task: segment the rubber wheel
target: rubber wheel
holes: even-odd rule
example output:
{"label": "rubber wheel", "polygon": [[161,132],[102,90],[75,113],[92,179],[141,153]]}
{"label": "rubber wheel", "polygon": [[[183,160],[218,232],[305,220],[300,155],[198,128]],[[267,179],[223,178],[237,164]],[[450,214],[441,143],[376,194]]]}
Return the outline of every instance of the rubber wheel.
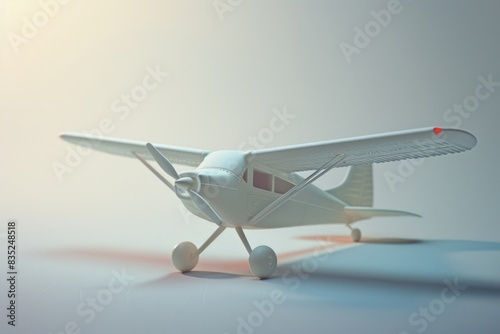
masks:
{"label": "rubber wheel", "polygon": [[258,246],[250,252],[249,262],[250,268],[253,274],[257,277],[262,279],[270,277],[276,269],[277,265],[277,257],[274,251],[270,247],[266,246]]}
{"label": "rubber wheel", "polygon": [[197,247],[193,243],[189,242],[183,242],[176,245],[173,250],[172,255],[172,261],[176,269],[182,272],[188,272],[195,268],[198,262],[199,256],[195,256],[196,250],[197,252]]}

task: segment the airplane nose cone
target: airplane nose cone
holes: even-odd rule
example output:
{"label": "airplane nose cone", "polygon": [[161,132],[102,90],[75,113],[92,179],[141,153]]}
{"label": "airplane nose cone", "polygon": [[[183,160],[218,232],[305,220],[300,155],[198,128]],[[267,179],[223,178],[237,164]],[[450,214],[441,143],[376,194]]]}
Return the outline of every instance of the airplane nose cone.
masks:
{"label": "airplane nose cone", "polygon": [[185,191],[186,191],[190,188],[193,183],[193,179],[190,177],[181,177],[175,181],[175,185],[179,188]]}

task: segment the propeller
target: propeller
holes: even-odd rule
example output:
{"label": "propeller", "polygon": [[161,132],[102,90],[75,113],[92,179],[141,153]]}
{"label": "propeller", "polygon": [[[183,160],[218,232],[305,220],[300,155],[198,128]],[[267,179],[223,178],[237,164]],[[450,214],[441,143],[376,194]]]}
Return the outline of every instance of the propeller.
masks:
{"label": "propeller", "polygon": [[147,143],[146,147],[156,161],[162,169],[166,173],[175,179],[175,186],[183,190],[187,191],[192,200],[196,207],[212,220],[215,223],[220,226],[222,223],[221,219],[205,198],[204,198],[198,193],[190,189],[194,182],[191,177],[180,177],[175,169],[168,159],[157,149],[151,143]]}
{"label": "propeller", "polygon": [[178,179],[177,179],[175,183],[176,185],[177,186],[183,190],[188,191],[191,186],[193,183],[193,179],[190,177],[183,177]]}
{"label": "propeller", "polygon": [[218,214],[215,211],[205,199],[199,194],[189,189],[189,193],[191,198],[197,207],[204,213],[215,223],[219,226],[222,224],[222,221]]}
{"label": "propeller", "polygon": [[162,153],[157,150],[151,143],[146,143],[146,147],[148,150],[152,155],[155,160],[165,172],[176,180],[179,179],[179,176],[172,164],[170,163],[166,157],[162,155]]}

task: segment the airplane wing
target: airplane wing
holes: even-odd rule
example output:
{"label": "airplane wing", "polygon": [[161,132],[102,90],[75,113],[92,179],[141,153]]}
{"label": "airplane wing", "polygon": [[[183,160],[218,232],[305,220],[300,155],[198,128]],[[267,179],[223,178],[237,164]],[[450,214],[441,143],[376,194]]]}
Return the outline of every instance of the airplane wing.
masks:
{"label": "airplane wing", "polygon": [[472,149],[477,143],[476,137],[468,132],[456,129],[430,128],[419,129],[359,137],[300,145],[257,150],[247,152],[247,161],[285,172],[295,172],[313,170],[317,170],[334,157],[340,154],[345,155],[345,159],[334,167],[342,167],[420,158],[443,155],[453,153],[457,153]]}
{"label": "airplane wing", "polygon": [[[142,155],[147,160],[154,160],[152,156],[146,148],[146,142],[117,139],[74,133],[62,133],[58,136],[64,140],[84,147],[117,155],[129,157],[136,157],[134,153]],[[153,144],[157,149],[173,163],[189,166],[197,167],[210,152],[205,150],[191,149],[165,145],[157,144]]]}

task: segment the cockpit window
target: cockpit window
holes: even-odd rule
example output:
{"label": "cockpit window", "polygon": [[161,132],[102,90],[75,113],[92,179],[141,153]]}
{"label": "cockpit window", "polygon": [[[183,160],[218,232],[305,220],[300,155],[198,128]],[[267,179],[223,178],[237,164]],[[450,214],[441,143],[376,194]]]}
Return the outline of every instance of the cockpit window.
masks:
{"label": "cockpit window", "polygon": [[272,175],[256,169],[254,169],[253,174],[253,186],[257,188],[269,191],[272,191],[272,181],[273,177]]}
{"label": "cockpit window", "polygon": [[246,168],[245,171],[242,177],[243,181],[246,182],[247,182],[248,176],[248,171]]}
{"label": "cockpit window", "polygon": [[291,183],[287,181],[276,176],[274,178],[274,192],[278,193],[279,194],[284,194],[295,186]]}

